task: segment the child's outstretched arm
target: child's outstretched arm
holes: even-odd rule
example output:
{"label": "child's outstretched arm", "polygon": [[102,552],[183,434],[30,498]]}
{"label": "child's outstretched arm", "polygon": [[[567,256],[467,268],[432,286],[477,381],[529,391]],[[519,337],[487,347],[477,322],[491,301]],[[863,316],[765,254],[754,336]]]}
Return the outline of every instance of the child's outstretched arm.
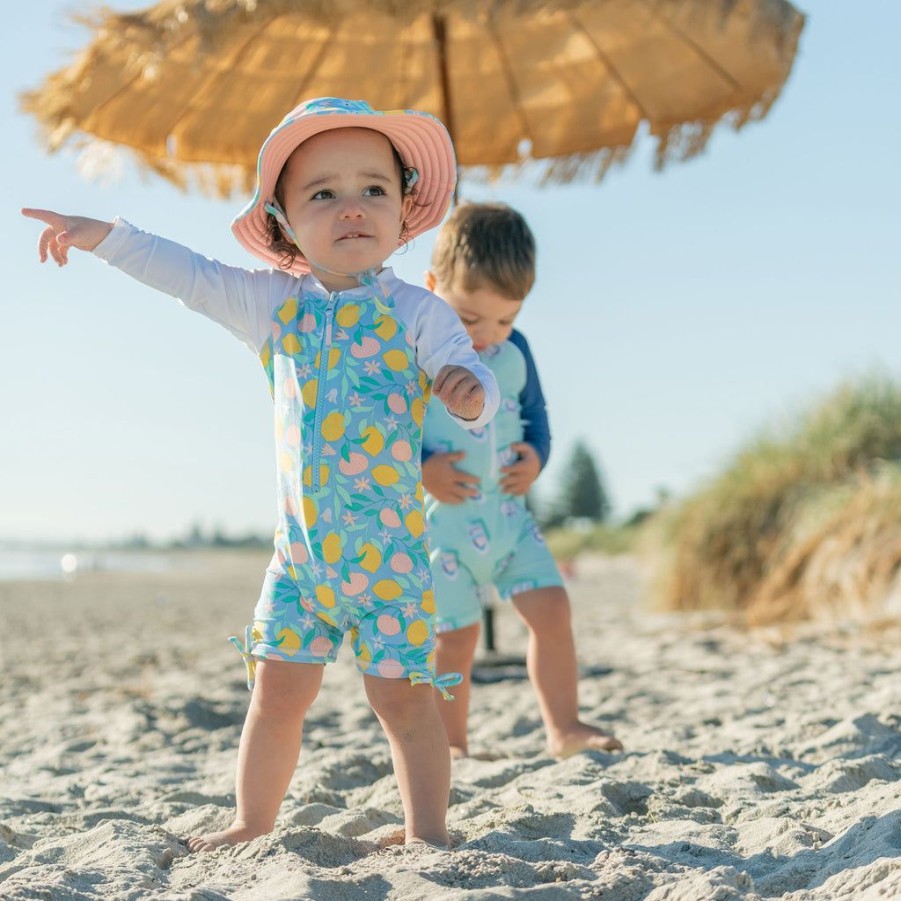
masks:
{"label": "child's outstretched arm", "polygon": [[24,208],[20,211],[25,216],[45,223],[45,227],[39,239],[39,257],[42,263],[47,261],[49,255],[61,266],[68,264],[68,252],[71,247],[84,251],[93,251],[112,230],[112,223],[84,217],[63,215],[49,210]]}

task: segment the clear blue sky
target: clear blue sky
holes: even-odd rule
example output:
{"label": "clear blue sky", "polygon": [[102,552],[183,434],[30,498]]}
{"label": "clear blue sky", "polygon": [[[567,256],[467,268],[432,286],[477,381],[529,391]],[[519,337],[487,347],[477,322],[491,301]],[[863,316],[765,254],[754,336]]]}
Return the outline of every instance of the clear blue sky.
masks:
{"label": "clear blue sky", "polygon": [[[901,180],[898,175],[901,8],[894,0],[823,0],[812,5],[793,74],[769,117],[737,134],[721,129],[702,158],[652,172],[649,141],[601,185],[548,189],[506,184],[486,189],[464,181],[463,197],[503,199],[527,215],[537,235],[540,257],[538,283],[519,320],[536,353],[550,410],[556,449],[541,487],[550,494],[574,440],[584,436],[601,462],[618,516],[653,501],[659,485],[683,496],[720,468],[740,444],[773,419],[798,410],[846,377],[878,368],[897,376],[901,367]],[[263,374],[255,358],[224,330],[83,254],[63,270],[36,262],[37,225],[18,216],[20,206],[41,206],[103,218],[122,217],[232,264],[254,265],[230,235],[229,222],[241,204],[183,195],[157,178],[142,179],[129,164],[119,180],[105,186],[80,177],[73,154],[50,157],[39,147],[36,123],[18,112],[17,93],[37,85],[87,41],[87,32],[65,18],[74,3],[14,3],[5,13],[6,42],[1,62],[6,165],[2,168],[4,285],[0,334],[0,539],[116,538],[140,531],[158,539],[181,533],[194,521],[235,533],[271,530],[275,512],[271,409]],[[393,263],[400,276],[416,282],[428,266],[431,234]],[[146,4],[109,0],[116,9],[137,9]]]}

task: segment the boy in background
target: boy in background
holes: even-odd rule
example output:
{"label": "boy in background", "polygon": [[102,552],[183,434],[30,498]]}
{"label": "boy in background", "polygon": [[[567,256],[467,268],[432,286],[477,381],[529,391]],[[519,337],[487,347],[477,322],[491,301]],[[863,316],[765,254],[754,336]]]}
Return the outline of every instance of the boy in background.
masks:
{"label": "boy in background", "polygon": [[425,416],[423,442],[423,476],[437,611],[437,670],[463,673],[463,681],[454,689],[455,703],[438,705],[454,757],[468,756],[467,726],[472,670],[481,620],[480,593],[491,585],[512,603],[528,629],[527,670],[536,693],[551,755],[562,758],[586,749],[611,751],[623,748],[618,739],[578,719],[578,675],[569,602],[558,568],[525,504],[526,493],[549,459],[550,435],[543,395],[528,343],[512,326],[535,279],[535,241],[522,215],[503,204],[465,204],[457,207],[439,232],[425,286],[456,310],[484,364],[495,374],[502,395],[498,415],[485,427],[467,432],[434,405]]}

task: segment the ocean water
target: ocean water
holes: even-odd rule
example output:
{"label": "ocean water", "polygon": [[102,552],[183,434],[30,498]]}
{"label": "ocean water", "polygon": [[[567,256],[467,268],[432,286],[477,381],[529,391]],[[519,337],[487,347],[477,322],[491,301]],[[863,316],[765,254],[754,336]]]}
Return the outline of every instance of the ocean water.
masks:
{"label": "ocean water", "polygon": [[120,550],[95,550],[37,547],[0,547],[0,581],[21,580],[55,580],[75,577],[79,573],[91,571],[158,572],[171,569],[173,565],[172,558],[161,552],[140,552]]}

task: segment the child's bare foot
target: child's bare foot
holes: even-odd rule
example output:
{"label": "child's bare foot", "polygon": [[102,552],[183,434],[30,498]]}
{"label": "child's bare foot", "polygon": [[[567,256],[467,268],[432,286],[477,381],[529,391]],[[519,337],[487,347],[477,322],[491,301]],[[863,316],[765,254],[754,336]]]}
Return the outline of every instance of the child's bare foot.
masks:
{"label": "child's bare foot", "polygon": [[189,850],[193,853],[211,851],[223,846],[229,846],[249,841],[264,834],[270,830],[255,830],[239,824],[234,824],[222,831],[199,836],[190,837],[186,843]]}
{"label": "child's bare foot", "polygon": [[623,750],[623,745],[619,740],[597,728],[579,721],[575,727],[559,735],[555,739],[548,742],[548,750],[551,755],[560,759],[566,758],[582,751],[593,750],[609,752]]}
{"label": "child's bare foot", "polygon": [[467,748],[462,746],[450,745],[449,749],[450,751],[450,756],[452,760],[463,759],[469,757],[469,753]]}

